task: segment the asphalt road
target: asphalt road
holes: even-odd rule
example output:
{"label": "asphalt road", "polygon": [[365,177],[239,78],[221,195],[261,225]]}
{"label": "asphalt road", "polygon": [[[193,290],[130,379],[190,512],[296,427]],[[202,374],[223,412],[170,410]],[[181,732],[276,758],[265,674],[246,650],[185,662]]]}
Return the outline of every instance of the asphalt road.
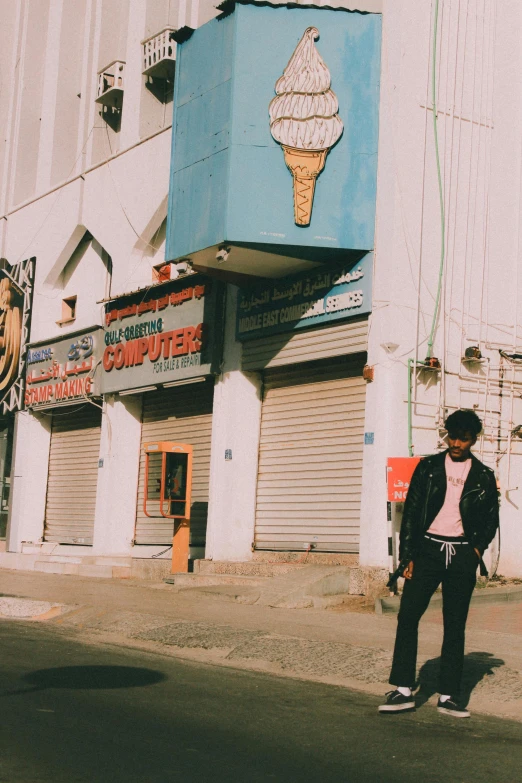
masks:
{"label": "asphalt road", "polygon": [[0,781],[12,783],[134,783],[249,781],[373,783],[518,783],[522,776],[522,724],[475,716],[469,721],[441,716],[429,705],[410,715],[383,717],[376,714],[377,700],[342,688],[193,663],[122,648],[82,644],[45,625],[0,621],[0,706],[2,718],[0,736]]}

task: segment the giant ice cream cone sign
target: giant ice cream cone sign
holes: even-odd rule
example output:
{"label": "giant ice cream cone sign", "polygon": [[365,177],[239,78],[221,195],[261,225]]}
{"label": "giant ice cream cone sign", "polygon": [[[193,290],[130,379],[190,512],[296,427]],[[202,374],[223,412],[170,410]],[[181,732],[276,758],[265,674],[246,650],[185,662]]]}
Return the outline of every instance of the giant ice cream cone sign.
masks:
{"label": "giant ice cream cone sign", "polygon": [[275,85],[276,96],[269,105],[270,127],[272,137],[282,145],[286,164],[293,176],[295,224],[302,226],[310,225],[316,179],[323,169],[329,149],[337,142],[343,131],[343,124],[338,114],[338,100],[331,88],[331,75],[313,42],[320,36],[316,27],[309,27],[305,31],[284,72]]}

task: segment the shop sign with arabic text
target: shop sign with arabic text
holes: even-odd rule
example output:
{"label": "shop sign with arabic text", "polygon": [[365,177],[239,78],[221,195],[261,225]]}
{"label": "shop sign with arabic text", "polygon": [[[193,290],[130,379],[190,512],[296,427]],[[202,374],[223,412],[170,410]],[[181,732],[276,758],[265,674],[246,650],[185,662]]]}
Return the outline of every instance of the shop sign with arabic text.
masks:
{"label": "shop sign with arabic text", "polygon": [[25,400],[25,407],[34,408],[65,405],[100,395],[100,364],[103,347],[103,331],[100,326],[79,332],[69,334],[57,340],[32,344],[28,349]]}
{"label": "shop sign with arabic text", "polygon": [[387,459],[387,478],[388,502],[403,502],[405,501],[414,471],[420,461],[421,457],[399,457],[393,458],[391,457]]}
{"label": "shop sign with arabic text", "polygon": [[240,290],[238,296],[238,310],[236,330],[238,340],[247,340],[299,329],[307,329],[344,319],[368,314],[371,310],[371,288],[373,253],[369,253],[356,264],[343,267],[317,268],[321,270],[284,278],[252,288]]}
{"label": "shop sign with arabic text", "polygon": [[159,385],[211,374],[219,369],[222,330],[218,322],[223,298],[223,287],[214,280],[196,274],[155,286],[146,291],[123,296],[106,304],[104,346],[102,364],[102,393],[110,393]]}

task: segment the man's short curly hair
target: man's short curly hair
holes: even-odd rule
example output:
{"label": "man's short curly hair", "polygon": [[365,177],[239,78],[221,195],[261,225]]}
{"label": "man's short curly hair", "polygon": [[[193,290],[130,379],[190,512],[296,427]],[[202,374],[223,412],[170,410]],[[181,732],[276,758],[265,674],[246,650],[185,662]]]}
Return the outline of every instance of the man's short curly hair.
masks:
{"label": "man's short curly hair", "polygon": [[471,433],[476,437],[482,432],[482,422],[475,412],[470,410],[464,410],[460,409],[448,416],[445,422],[445,427],[449,435],[460,434],[467,432]]}

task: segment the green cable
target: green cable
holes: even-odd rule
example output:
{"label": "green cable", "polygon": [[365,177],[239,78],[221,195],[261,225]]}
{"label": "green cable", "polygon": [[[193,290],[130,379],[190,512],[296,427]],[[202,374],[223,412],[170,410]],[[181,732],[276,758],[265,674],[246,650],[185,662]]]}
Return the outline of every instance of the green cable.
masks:
{"label": "green cable", "polygon": [[412,418],[412,367],[415,367],[415,359],[409,357],[408,362],[408,380],[407,401],[408,409],[407,407],[408,419],[408,452],[410,457],[414,456],[413,451],[414,451],[413,447]]}
{"label": "green cable", "polygon": [[437,293],[431,330],[428,342],[428,358],[432,357],[433,343],[440,303],[445,259],[445,212],[443,187],[440,161],[437,119],[436,88],[436,67],[437,35],[439,8],[439,0],[435,0],[433,45],[432,68],[432,104],[436,158],[439,192],[441,223],[441,255]]}

